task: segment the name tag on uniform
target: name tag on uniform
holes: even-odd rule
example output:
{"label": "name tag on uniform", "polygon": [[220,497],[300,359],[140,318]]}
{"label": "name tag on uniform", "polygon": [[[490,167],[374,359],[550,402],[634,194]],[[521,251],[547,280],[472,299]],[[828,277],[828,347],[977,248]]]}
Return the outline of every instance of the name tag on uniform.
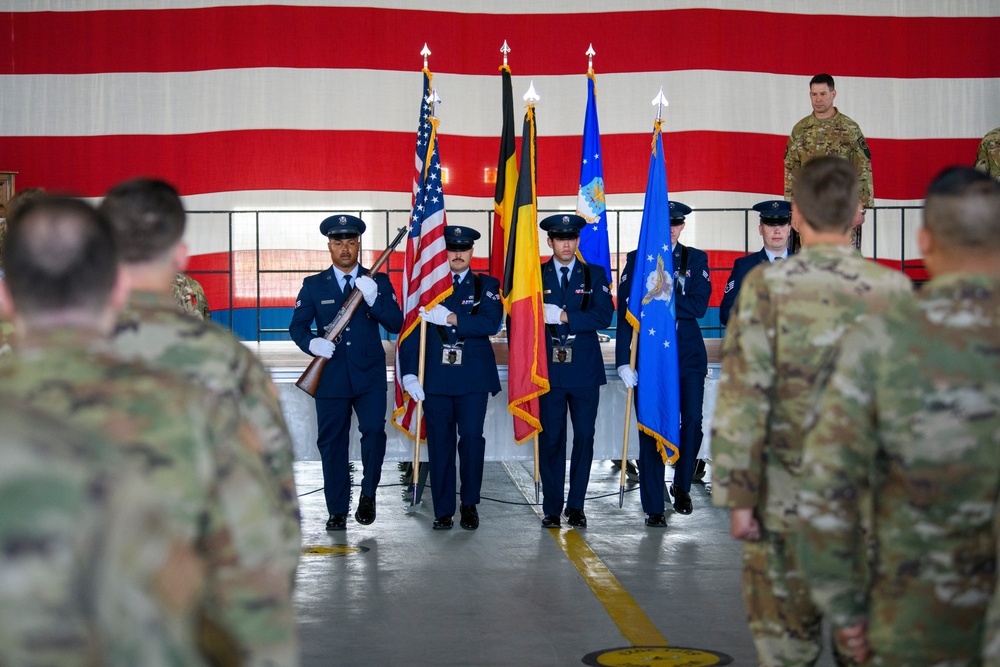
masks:
{"label": "name tag on uniform", "polygon": [[456,366],[462,365],[462,356],[463,352],[460,347],[446,346],[442,350],[442,364]]}
{"label": "name tag on uniform", "polygon": [[552,351],[552,363],[572,363],[572,347],[564,346],[553,346]]}

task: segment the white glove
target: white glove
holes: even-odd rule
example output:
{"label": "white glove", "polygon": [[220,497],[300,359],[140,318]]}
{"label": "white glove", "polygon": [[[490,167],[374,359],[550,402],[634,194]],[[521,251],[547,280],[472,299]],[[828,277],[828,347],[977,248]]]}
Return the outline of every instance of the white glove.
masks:
{"label": "white glove", "polygon": [[564,312],[562,308],[554,304],[544,304],[544,315],[545,323],[555,325],[562,324],[561,317],[562,313]]}
{"label": "white glove", "polygon": [[319,357],[331,358],[335,350],[335,344],[327,339],[320,337],[315,337],[310,342],[308,348],[313,355]]}
{"label": "white glove", "polygon": [[418,312],[421,318],[431,324],[444,326],[448,326],[447,317],[453,313],[442,305],[438,304],[429,311],[426,311],[422,306]]}
{"label": "white glove", "polygon": [[636,388],[638,380],[637,372],[628,365],[617,366],[617,373],[627,388]]}
{"label": "white glove", "polygon": [[373,307],[378,294],[378,290],[377,283],[370,277],[366,275],[358,277],[355,282],[355,286],[361,291],[365,300],[369,307]]}
{"label": "white glove", "polygon": [[402,384],[404,389],[410,396],[418,401],[422,401],[425,399],[425,395],[417,376],[410,374],[402,376]]}

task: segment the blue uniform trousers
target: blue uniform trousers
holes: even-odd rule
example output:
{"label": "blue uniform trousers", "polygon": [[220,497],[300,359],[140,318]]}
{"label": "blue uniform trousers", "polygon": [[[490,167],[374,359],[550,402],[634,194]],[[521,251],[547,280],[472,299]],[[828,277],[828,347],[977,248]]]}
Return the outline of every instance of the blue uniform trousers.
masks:
{"label": "blue uniform trousers", "polygon": [[349,398],[316,398],[318,429],[317,445],[321,456],[324,479],[324,493],[329,514],[347,514],[350,505],[349,436],[352,408],[358,418],[358,427],[361,434],[361,451],[363,470],[361,490],[365,495],[374,498],[381,476],[381,468],[386,449],[385,418],[387,401],[385,389],[381,387]]}
{"label": "blue uniform trousers", "polygon": [[705,375],[699,372],[682,375],[680,379],[680,405],[681,411],[679,457],[674,467],[674,485],[685,493],[690,491],[696,459],[703,440],[703,410]]}
{"label": "blue uniform trousers", "polygon": [[599,386],[569,387],[553,387],[539,398],[542,431],[539,435],[539,469],[543,492],[543,511],[545,515],[560,515],[564,506],[567,437],[566,414],[568,408],[574,431],[573,447],[570,462],[569,494],[565,498],[565,508],[583,510],[592,462],[596,420],[599,400]]}
{"label": "blue uniform trousers", "polygon": [[457,451],[460,461],[461,499],[463,504],[476,506],[480,501],[486,441],[483,432],[489,395],[486,391],[462,395],[428,394],[423,403],[423,408],[427,439],[431,486],[435,517],[452,516],[456,510],[456,472],[455,459]]}
{"label": "blue uniform trousers", "polygon": [[663,514],[665,505],[664,479],[666,465],[656,446],[656,440],[640,430],[639,435],[639,456],[637,460],[637,464],[639,475],[641,505],[644,513],[649,514]]}

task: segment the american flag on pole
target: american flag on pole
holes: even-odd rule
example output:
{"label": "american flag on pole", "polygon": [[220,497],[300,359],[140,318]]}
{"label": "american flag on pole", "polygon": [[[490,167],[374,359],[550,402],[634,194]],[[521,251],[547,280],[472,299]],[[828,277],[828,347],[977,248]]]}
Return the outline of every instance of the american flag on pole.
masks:
{"label": "american flag on pole", "polygon": [[[437,119],[433,116],[436,93],[431,85],[432,74],[424,68],[424,81],[419,123],[416,140],[415,169],[410,226],[406,244],[402,290],[402,305],[404,324],[397,343],[397,350],[407,336],[415,334],[420,321],[419,312],[420,307],[428,309],[444,300],[452,291],[444,234],[446,222],[443,188],[437,142]],[[402,388],[400,360],[396,355],[394,425],[414,437],[411,420],[416,403]]]}

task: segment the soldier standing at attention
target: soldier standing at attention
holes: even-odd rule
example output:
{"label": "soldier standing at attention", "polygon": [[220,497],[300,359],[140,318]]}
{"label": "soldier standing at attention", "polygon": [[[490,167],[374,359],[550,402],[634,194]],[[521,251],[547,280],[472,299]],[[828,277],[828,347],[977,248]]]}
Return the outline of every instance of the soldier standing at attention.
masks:
{"label": "soldier standing at attention", "polygon": [[461,528],[474,531],[479,525],[477,506],[480,500],[486,442],[483,433],[489,395],[496,395],[501,388],[494,352],[489,337],[498,331],[503,315],[498,279],[470,271],[474,241],[480,238],[480,233],[467,227],[447,226],[444,233],[453,286],[453,293],[441,303],[419,314],[429,324],[426,339],[424,384],[420,384],[417,376],[419,335],[406,337],[402,350],[402,384],[410,395],[423,402],[435,518],[433,529],[452,529],[456,491],[456,450],[460,459],[461,495]]}
{"label": "soldier standing at attention", "polygon": [[[386,360],[378,325],[394,335],[402,329],[403,317],[389,278],[380,272],[373,277],[358,262],[361,239],[367,225],[359,218],[349,215],[333,215],[321,221],[320,232],[326,237],[333,264],[327,270],[306,278],[297,298],[289,329],[291,337],[303,352],[329,359],[322,372],[315,395],[318,424],[318,447],[322,461],[325,497],[329,515],[326,530],[344,530],[350,503],[349,437],[352,409],[357,416],[361,440],[363,479],[355,519],[362,524],[370,524],[376,519],[376,494],[385,453],[387,437],[385,431],[387,400]],[[363,295],[363,300],[335,344],[320,335],[333,321],[355,286]]]}
{"label": "soldier standing at attention", "polygon": [[[603,358],[596,331],[610,326],[614,308],[605,271],[599,267],[595,270],[576,256],[580,232],[587,222],[576,214],[547,216],[539,226],[548,233],[547,242],[554,255],[541,266],[550,390],[539,397],[541,431],[539,435],[539,466],[543,492],[543,528],[559,528],[563,508],[569,525],[580,528],[587,527],[584,504],[592,461],[600,386],[606,383]],[[573,424],[574,436],[570,467],[569,494],[565,496],[567,433],[566,425],[567,407]]]}
{"label": "soldier standing at attention", "polygon": [[242,418],[254,426],[257,444],[273,490],[275,511],[285,526],[288,573],[294,575],[301,549],[300,520],[293,470],[293,446],[270,375],[254,354],[222,327],[180,311],[172,295],[175,278],[188,262],[183,236],[186,225],[186,213],[177,191],[165,181],[141,178],[119,183],[108,192],[99,208],[111,224],[119,254],[121,271],[128,279],[131,290],[126,306],[118,316],[109,351],[122,359],[141,361],[157,369],[176,373],[238,403]]}
{"label": "soldier standing at attention", "polygon": [[857,175],[850,162],[830,155],[809,161],[795,181],[791,223],[802,234],[803,249],[785,261],[757,266],[745,278],[722,348],[722,368],[712,434],[714,475],[713,504],[732,508],[731,535],[745,541],[743,573],[744,598],[760,665],[814,664],[821,652],[821,611],[812,604],[807,583],[802,577],[795,543],[799,528],[796,514],[806,416],[812,405],[812,396],[822,387],[820,370],[834,353],[844,332],[870,313],[883,310],[890,298],[910,293],[910,282],[904,275],[866,260],[850,245],[850,229],[858,204]]}
{"label": "soldier standing at attention", "polygon": [[[858,124],[838,110],[834,105],[836,94],[834,78],[826,73],[815,75],[810,81],[810,96],[813,112],[795,125],[787,142],[784,164],[784,199],[792,201],[793,185],[804,165],[815,156],[834,155],[847,159],[855,168],[859,181],[859,196],[862,207],[861,213],[853,220],[852,245],[860,249],[860,226],[864,221],[864,209],[874,207],[871,159],[871,154],[865,138]],[[788,245],[791,251],[797,251],[801,245],[797,235],[794,231]]]}
{"label": "soldier standing at attention", "polygon": [[[799,513],[800,522],[799,560],[815,599],[828,617],[841,645],[847,645],[854,659],[880,665],[979,665],[987,604],[996,584],[995,504],[1000,493],[1000,191],[1000,185],[972,167],[954,167],[944,171],[929,185],[918,245],[932,279],[913,296],[894,299],[889,309],[845,336],[837,354],[823,365],[831,376],[814,412],[817,420],[806,439]],[[868,545],[864,536],[869,525],[873,544],[870,577],[865,577]]]}
{"label": "soldier standing at attention", "polygon": [[[135,641],[131,657],[116,664],[142,664],[147,657],[142,647],[147,631],[142,615],[163,622],[179,646],[198,647],[207,664],[294,665],[298,660],[295,618],[291,603],[292,577],[284,555],[288,550],[257,448],[233,401],[173,374],[158,372],[142,364],[124,362],[103,352],[117,312],[125,301],[128,289],[119,269],[113,233],[104,217],[81,200],[43,197],[20,207],[11,220],[3,256],[8,271],[0,296],[17,327],[18,349],[0,362],[0,401],[27,405],[53,415],[81,431],[99,432],[114,445],[112,467],[140,475],[145,493],[158,500],[166,515],[148,528],[170,539],[142,541],[135,563],[142,568],[157,560],[187,554],[197,561],[153,585],[148,604],[139,603],[121,625],[122,641]],[[197,609],[177,601],[195,599]]]}
{"label": "soldier standing at attention", "polygon": [[757,265],[765,262],[770,263],[787,258],[790,252],[788,248],[789,234],[791,230],[791,206],[789,202],[778,200],[768,200],[754,205],[753,210],[758,211],[760,215],[758,230],[765,244],[760,251],[737,259],[727,282],[724,294],[719,311],[720,321],[724,326],[728,324],[730,312],[736,301],[743,279],[750,270]]}
{"label": "soldier standing at attention", "polygon": [[1000,180],[1000,126],[986,134],[979,145],[976,158],[975,167],[987,174],[996,180]]}

